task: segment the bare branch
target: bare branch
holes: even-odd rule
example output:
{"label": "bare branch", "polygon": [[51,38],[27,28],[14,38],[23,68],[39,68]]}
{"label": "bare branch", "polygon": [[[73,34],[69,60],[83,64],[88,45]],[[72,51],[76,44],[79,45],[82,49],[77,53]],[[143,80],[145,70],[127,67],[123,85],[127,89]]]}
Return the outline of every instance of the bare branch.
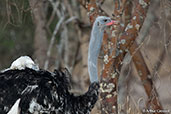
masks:
{"label": "bare branch", "polygon": [[56,25],[55,29],[52,35],[50,43],[48,49],[47,54],[47,58],[45,62],[44,68],[45,70],[48,69],[49,60],[50,54],[51,56],[51,51],[54,43],[56,34],[58,33],[59,29],[63,22],[65,18],[66,17],[61,17],[59,21]]}
{"label": "bare branch", "polygon": [[131,46],[130,51],[130,52],[133,58],[134,63],[136,67],[138,73],[141,79],[142,83],[144,87],[148,97],[149,97],[148,101],[148,105],[153,106],[151,107],[155,110],[162,109],[161,103],[159,102],[157,92],[153,83],[150,71],[149,71],[147,66],[140,51],[136,51],[136,54],[134,53],[137,47],[138,47],[136,43],[136,42]]}
{"label": "bare branch", "polygon": [[[49,62],[49,58],[51,54],[51,52],[55,39],[56,34],[58,33],[59,29],[63,22],[65,18],[65,16],[63,16],[61,17],[60,18],[60,19],[56,25],[56,26],[53,32],[49,46],[47,52],[47,58],[44,65],[44,69],[48,69]],[[59,2],[54,3],[52,0],[50,0],[51,3],[54,9],[54,10],[58,16],[60,16],[62,15],[58,12],[60,11],[57,11],[57,7],[59,4]]]}

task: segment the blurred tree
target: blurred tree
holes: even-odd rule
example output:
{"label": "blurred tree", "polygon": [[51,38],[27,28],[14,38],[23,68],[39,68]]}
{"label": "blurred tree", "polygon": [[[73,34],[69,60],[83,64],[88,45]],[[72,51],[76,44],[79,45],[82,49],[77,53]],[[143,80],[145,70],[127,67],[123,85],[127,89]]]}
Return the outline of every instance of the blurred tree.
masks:
{"label": "blurred tree", "polygon": [[30,57],[33,53],[33,45],[32,47],[33,41],[34,25],[33,25],[31,16],[30,14],[29,5],[28,1],[18,0],[5,0],[7,1],[0,0],[0,43],[0,69],[3,69],[9,67],[11,62],[18,57],[22,55],[30,55]]}
{"label": "blurred tree", "polygon": [[37,62],[41,68],[43,68],[45,59],[46,59],[47,47],[47,42],[48,44],[47,40],[46,25],[47,6],[47,2],[45,2],[41,0],[29,0],[30,5],[32,14],[33,14],[33,20],[35,25],[35,29],[34,44],[34,55],[37,60]]}

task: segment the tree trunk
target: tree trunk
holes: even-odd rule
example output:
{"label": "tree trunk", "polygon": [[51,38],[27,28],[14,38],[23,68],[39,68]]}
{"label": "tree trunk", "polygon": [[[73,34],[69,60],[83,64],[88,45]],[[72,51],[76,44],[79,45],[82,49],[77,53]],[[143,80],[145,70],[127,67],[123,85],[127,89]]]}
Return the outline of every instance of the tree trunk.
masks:
{"label": "tree trunk", "polygon": [[39,67],[43,67],[44,66],[44,62],[46,58],[47,46],[47,36],[45,28],[46,17],[45,13],[45,7],[44,9],[45,3],[43,1],[37,0],[29,0],[30,6],[32,10],[30,11],[32,11],[33,19],[35,26],[35,30],[34,43],[34,47],[35,51],[34,52],[34,56],[36,59],[39,65]]}

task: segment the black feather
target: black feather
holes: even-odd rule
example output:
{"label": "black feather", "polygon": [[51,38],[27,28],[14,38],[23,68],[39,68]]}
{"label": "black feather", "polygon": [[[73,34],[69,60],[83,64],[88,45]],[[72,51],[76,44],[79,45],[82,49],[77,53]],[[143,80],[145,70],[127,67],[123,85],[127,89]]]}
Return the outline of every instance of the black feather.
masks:
{"label": "black feather", "polygon": [[[80,96],[76,96],[69,92],[70,87],[69,78],[69,73],[61,70],[56,70],[52,73],[44,70],[41,70],[37,71],[27,68],[23,70],[9,70],[2,73],[0,73],[0,114],[6,114],[10,109],[17,99],[21,98],[21,100],[19,106],[21,109],[21,114],[30,114],[36,111],[39,113],[44,114],[89,114],[91,110],[94,106],[98,98],[98,95],[99,83],[95,83],[97,82],[91,84],[88,91],[84,94]],[[35,108],[30,108],[32,106]]]}

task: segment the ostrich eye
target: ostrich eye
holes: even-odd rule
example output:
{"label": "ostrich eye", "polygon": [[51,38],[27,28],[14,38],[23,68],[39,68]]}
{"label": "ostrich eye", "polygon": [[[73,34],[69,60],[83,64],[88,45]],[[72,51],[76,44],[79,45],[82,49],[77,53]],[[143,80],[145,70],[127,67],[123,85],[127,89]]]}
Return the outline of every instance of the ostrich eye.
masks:
{"label": "ostrich eye", "polygon": [[107,19],[105,19],[104,22],[107,22]]}

